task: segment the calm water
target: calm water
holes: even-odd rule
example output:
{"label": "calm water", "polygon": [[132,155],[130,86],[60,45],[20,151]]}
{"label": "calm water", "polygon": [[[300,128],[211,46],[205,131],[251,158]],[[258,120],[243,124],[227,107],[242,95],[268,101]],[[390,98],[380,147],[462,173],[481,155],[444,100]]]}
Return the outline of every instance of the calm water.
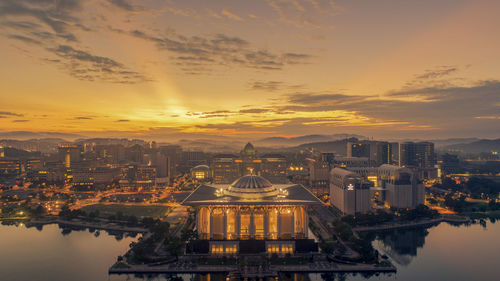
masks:
{"label": "calm water", "polygon": [[[456,227],[442,222],[440,225],[426,229],[421,228],[402,231],[393,231],[374,234],[370,234],[375,247],[390,257],[399,270],[396,274],[366,277],[359,275],[328,275],[312,274],[308,276],[298,276],[297,280],[346,280],[350,281],[365,280],[453,280],[457,281],[482,280],[500,280],[500,223],[488,223],[486,229],[478,225]],[[109,280],[113,281],[124,280],[167,280],[165,276],[149,276],[116,275],[108,276],[107,269],[115,261],[117,256],[123,254],[128,248],[129,243],[137,238],[127,237],[116,237],[101,231],[98,236],[88,231],[73,231],[68,234],[63,234],[61,229],[56,225],[45,226],[42,231],[32,228],[0,225],[0,280],[8,281],[13,280]],[[199,276],[183,276],[185,280],[199,279]],[[213,276],[211,280],[225,280],[224,276]],[[291,276],[282,276],[284,280],[295,279]]]}

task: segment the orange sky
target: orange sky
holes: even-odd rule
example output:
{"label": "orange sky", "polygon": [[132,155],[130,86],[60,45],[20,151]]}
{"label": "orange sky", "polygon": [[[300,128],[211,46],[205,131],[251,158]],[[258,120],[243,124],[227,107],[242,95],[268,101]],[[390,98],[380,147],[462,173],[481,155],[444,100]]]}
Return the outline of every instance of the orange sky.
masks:
{"label": "orange sky", "polygon": [[0,3],[0,78],[0,132],[23,131],[74,133],[91,136],[153,136],[159,138],[222,135],[256,138],[268,136],[294,136],[306,134],[353,133],[380,138],[500,137],[500,38],[498,34],[500,2],[496,1],[429,1],[332,1],[308,0],[214,1],[139,1],[126,0],[92,1],[75,0],[57,1],[5,0]]}

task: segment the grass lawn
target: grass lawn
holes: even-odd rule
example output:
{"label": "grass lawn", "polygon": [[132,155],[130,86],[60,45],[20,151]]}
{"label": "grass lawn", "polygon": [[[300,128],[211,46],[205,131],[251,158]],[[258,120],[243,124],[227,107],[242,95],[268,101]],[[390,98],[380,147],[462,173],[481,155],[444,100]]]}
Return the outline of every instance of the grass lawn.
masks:
{"label": "grass lawn", "polygon": [[140,206],[117,204],[96,204],[83,207],[81,210],[87,213],[98,210],[99,212],[99,217],[103,217],[105,218],[111,215],[116,215],[117,212],[122,212],[123,215],[128,216],[133,215],[137,217],[153,217],[166,216],[170,210],[170,208],[165,206]]}
{"label": "grass lawn", "polygon": [[474,219],[487,218],[489,218],[500,219],[500,210],[494,210],[496,211],[478,212],[472,213],[470,217]]}

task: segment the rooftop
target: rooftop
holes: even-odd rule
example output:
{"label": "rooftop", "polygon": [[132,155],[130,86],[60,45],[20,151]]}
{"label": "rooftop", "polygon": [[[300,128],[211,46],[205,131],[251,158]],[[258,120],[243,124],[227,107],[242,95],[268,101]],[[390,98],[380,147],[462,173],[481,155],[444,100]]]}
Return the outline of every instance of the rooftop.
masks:
{"label": "rooftop", "polygon": [[235,191],[233,185],[221,184],[213,184],[209,185],[201,185],[186,198],[181,204],[190,206],[211,205],[246,205],[250,204],[257,205],[302,205],[321,204],[321,201],[317,198],[308,190],[301,185],[295,184],[272,185],[264,188],[254,188],[254,192],[245,193],[243,192],[253,188],[241,188],[244,191],[238,190]]}

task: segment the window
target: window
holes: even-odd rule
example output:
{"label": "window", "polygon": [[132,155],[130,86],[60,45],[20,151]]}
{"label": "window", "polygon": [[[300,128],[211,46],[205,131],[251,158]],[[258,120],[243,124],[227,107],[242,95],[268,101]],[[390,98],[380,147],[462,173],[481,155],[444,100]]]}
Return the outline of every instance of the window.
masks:
{"label": "window", "polygon": [[221,244],[212,244],[211,249],[211,253],[214,254],[223,254],[223,245]]}

